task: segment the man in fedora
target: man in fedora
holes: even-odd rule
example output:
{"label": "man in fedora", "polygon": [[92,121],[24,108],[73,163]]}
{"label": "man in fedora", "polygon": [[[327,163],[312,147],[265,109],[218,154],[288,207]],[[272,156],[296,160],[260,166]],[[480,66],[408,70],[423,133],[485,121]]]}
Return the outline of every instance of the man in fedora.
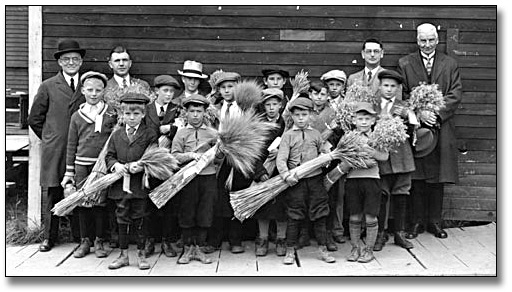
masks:
{"label": "man in fedora", "polygon": [[[412,228],[407,236],[408,239],[414,238],[425,229],[425,223],[428,231],[439,238],[446,238],[447,234],[441,227],[442,220],[441,216],[445,183],[456,183],[458,179],[457,151],[455,140],[455,123],[453,118],[456,110],[462,99],[462,86],[460,74],[456,60],[440,52],[436,48],[439,41],[436,27],[428,22],[417,26],[417,43],[419,50],[399,59],[398,69],[405,80],[403,86],[405,100],[409,97],[411,90],[422,82],[429,84],[438,84],[447,106],[439,111],[438,115],[427,111],[419,113],[419,119],[422,126],[434,131],[439,131],[437,143],[429,153],[423,149],[416,149],[415,165],[416,169],[412,177],[412,187],[411,191],[413,222]],[[421,146],[425,143],[416,143]],[[422,137],[424,132],[420,132]]]}
{"label": "man in fedora", "polygon": [[186,60],[183,66],[183,70],[176,70],[181,77],[184,86],[183,87],[184,89],[182,93],[178,98],[178,100],[182,100],[189,97],[194,94],[206,95],[198,90],[201,81],[209,77],[203,73],[203,67],[202,63],[192,60]]}
{"label": "man in fedora", "polygon": [[61,69],[56,75],[44,81],[40,86],[33,102],[28,119],[29,126],[41,141],[41,165],[40,184],[42,188],[42,217],[44,229],[43,241],[38,249],[43,252],[50,251],[58,239],[59,217],[52,215],[50,211],[55,203],[63,199],[63,189],[60,184],[64,176],[66,168],[66,151],[70,118],[73,113],[78,109],[79,105],[85,102],[85,98],[82,94],[79,73],[86,50],[82,49],[76,40],[66,39],[58,43],[58,50],[54,53],[54,57]]}

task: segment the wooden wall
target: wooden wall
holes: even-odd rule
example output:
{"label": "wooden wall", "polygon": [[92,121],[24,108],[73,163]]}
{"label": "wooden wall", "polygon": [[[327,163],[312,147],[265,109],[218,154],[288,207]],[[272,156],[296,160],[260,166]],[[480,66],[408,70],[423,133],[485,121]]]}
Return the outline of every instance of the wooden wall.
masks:
{"label": "wooden wall", "polygon": [[11,89],[12,92],[21,91],[28,92],[28,10],[27,6],[5,6],[5,75],[6,89]]}
{"label": "wooden wall", "polygon": [[70,37],[76,38],[87,51],[83,69],[110,73],[106,60],[110,49],[117,44],[124,44],[131,50],[134,61],[132,74],[150,81],[158,74],[170,74],[176,76],[176,70],[181,69],[184,59],[203,61],[205,72],[210,73],[217,69],[238,71],[244,77],[260,77],[262,68],[279,65],[294,74],[301,69],[308,70],[314,80],[330,69],[341,69],[350,74],[364,66],[360,56],[362,41],[371,36],[383,40],[385,51],[383,67],[396,67],[398,58],[416,50],[416,25],[429,21],[439,27],[440,42],[439,49],[453,56],[459,61],[463,80],[463,101],[456,116],[458,143],[460,150],[460,184],[447,188],[444,219],[492,221],[496,219],[496,53],[497,32],[496,7],[460,6],[425,7],[407,6],[161,6],[43,6],[43,78],[47,78],[57,73],[58,67],[52,55],[60,39]]}

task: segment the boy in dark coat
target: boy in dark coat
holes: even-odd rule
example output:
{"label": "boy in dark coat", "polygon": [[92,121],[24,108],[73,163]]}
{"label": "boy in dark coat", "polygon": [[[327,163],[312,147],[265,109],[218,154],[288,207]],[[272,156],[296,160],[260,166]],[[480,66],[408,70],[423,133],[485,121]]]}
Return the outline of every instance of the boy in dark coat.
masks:
{"label": "boy in dark coat", "polygon": [[[179,117],[181,105],[179,99],[175,96],[181,87],[177,80],[168,75],[160,75],[154,78],[154,90],[157,96],[156,100],[146,106],[146,114],[144,118],[144,124],[159,134],[159,144],[169,145],[169,148],[178,128],[174,123],[175,119]],[[177,254],[170,242],[176,241],[179,234],[179,228],[177,218],[177,211],[178,205],[177,198],[174,198],[169,201],[159,210],[151,202],[148,206],[148,238],[145,247],[146,256],[153,254],[155,241],[158,236],[162,237],[161,249],[167,257],[176,257]],[[156,185],[162,182],[156,179],[151,181]]]}
{"label": "boy in dark coat", "polygon": [[[406,249],[414,248],[412,244],[405,238],[406,218],[407,205],[411,186],[411,174],[415,170],[414,163],[414,159],[410,143],[408,140],[398,146],[397,150],[389,152],[389,159],[385,161],[379,161],[379,170],[381,178],[382,188],[382,193],[380,209],[378,218],[379,222],[379,229],[374,251],[381,251],[386,241],[385,238],[385,226],[387,226],[388,212],[391,203],[393,204],[394,216],[394,243]],[[398,93],[403,79],[401,75],[395,71],[387,70],[383,70],[377,75],[380,82],[379,90],[380,94],[380,106],[377,111],[382,116],[388,115],[401,117],[405,124],[412,130],[417,122],[415,115],[407,109],[406,103],[399,99]]]}
{"label": "boy in dark coat", "polygon": [[146,233],[144,221],[146,214],[148,193],[143,183],[143,168],[135,162],[141,158],[146,148],[152,144],[156,144],[158,136],[156,132],[146,126],[142,121],[145,114],[145,105],[150,99],[144,95],[136,93],[127,93],[121,97],[121,109],[126,126],[121,128],[114,132],[109,142],[106,158],[107,169],[113,172],[119,172],[124,175],[130,175],[130,193],[123,190],[123,179],[116,182],[110,187],[108,197],[115,201],[116,207],[115,213],[119,229],[119,243],[121,251],[120,256],[109,265],[109,269],[117,269],[129,265],[128,252],[128,241],[129,227],[134,226],[137,237],[138,261],[139,269],[149,269],[150,265],[146,260],[144,246]]}

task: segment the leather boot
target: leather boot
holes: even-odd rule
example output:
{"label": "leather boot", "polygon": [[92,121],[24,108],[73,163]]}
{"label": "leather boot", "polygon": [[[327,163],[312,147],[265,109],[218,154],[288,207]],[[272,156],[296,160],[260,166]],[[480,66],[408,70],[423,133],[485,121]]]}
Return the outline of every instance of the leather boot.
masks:
{"label": "leather boot", "polygon": [[91,243],[89,239],[87,238],[82,238],[81,241],[80,245],[77,250],[73,253],[73,256],[76,258],[82,258],[90,252]]}
{"label": "leather boot", "polygon": [[375,259],[374,255],[373,254],[373,247],[369,246],[365,247],[357,261],[361,263],[367,263]]}
{"label": "leather boot", "polygon": [[283,260],[283,263],[286,265],[290,265],[294,263],[295,261],[295,248],[293,247],[287,247],[286,252],[286,254]]}
{"label": "leather boot", "polygon": [[195,247],[189,245],[185,245],[183,249],[183,252],[178,261],[178,264],[188,264],[192,260]]}
{"label": "leather boot", "polygon": [[194,259],[199,261],[204,264],[211,264],[212,262],[212,260],[201,250],[199,246],[196,245],[194,251],[193,257]]}
{"label": "leather boot", "polygon": [[381,251],[383,248],[386,242],[385,235],[385,231],[378,232],[377,239],[373,248],[373,251]]}
{"label": "leather boot", "polygon": [[108,267],[110,269],[118,269],[122,267],[127,266],[129,265],[128,250],[122,249],[121,248],[121,252],[118,258],[113,261]]}
{"label": "leather boot", "polygon": [[336,261],[334,257],[333,257],[328,253],[327,248],[326,246],[319,246],[319,252],[321,260],[327,263],[333,263]]}
{"label": "leather boot", "polygon": [[256,244],[256,256],[266,256],[268,251],[268,239],[258,238]]}
{"label": "leather boot", "polygon": [[277,238],[276,243],[276,255],[279,256],[285,256],[286,254],[286,246],[285,239],[283,238]]}
{"label": "leather boot", "polygon": [[333,235],[329,233],[328,232],[327,237],[326,247],[328,251],[337,251],[338,249],[338,248],[332,236]]}
{"label": "leather boot", "polygon": [[412,243],[405,238],[405,233],[404,231],[394,232],[394,243],[399,246],[406,249],[411,249],[414,247]]}
{"label": "leather boot", "polygon": [[172,246],[170,241],[163,239],[165,240],[162,240],[161,248],[163,253],[168,257],[176,257],[177,255],[177,253]]}
{"label": "leather boot", "polygon": [[415,223],[411,229],[406,235],[406,238],[409,239],[413,239],[417,237],[418,235],[419,234],[424,233],[425,229],[423,224],[419,223]]}
{"label": "leather boot", "polygon": [[151,267],[146,258],[146,255],[144,250],[138,250],[138,266],[140,270],[146,270],[151,268],[149,267]]}
{"label": "leather boot", "polygon": [[353,262],[358,261],[359,257],[360,257],[362,252],[361,251],[361,247],[359,243],[357,244],[352,244],[352,246],[351,253],[347,259],[347,261],[349,261]]}
{"label": "leather boot", "polygon": [[101,238],[97,237],[96,238],[94,242],[94,251],[97,258],[103,258],[108,256],[108,252],[104,249],[103,242],[105,241]]}
{"label": "leather boot", "polygon": [[155,239],[153,238],[148,238],[145,243],[144,251],[146,256],[148,257],[152,255],[154,253],[155,249],[154,242],[155,244]]}

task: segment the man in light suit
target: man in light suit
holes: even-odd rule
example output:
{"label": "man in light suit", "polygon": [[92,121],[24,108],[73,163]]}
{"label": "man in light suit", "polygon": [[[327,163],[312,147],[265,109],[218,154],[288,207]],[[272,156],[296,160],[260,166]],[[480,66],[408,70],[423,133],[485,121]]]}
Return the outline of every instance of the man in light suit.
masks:
{"label": "man in light suit", "polygon": [[80,48],[79,43],[74,40],[67,39],[61,41],[58,45],[58,50],[53,54],[61,69],[55,76],[44,81],[40,86],[33,102],[28,119],[28,124],[42,143],[41,156],[41,169],[40,184],[42,188],[42,216],[44,228],[43,241],[39,247],[40,252],[50,251],[58,239],[59,217],[52,215],[50,211],[54,204],[63,199],[63,189],[60,183],[63,179],[66,168],[66,151],[69,127],[71,115],[77,110],[80,104],[85,102],[85,98],[81,92],[81,87],[79,71],[83,63],[83,58],[85,54],[85,49]]}
{"label": "man in light suit", "polygon": [[[354,84],[359,84],[365,86],[369,86],[372,90],[372,91],[376,96],[379,89],[379,80],[377,76],[381,71],[385,70],[385,68],[381,67],[381,61],[384,56],[384,52],[383,45],[378,39],[373,38],[369,38],[364,41],[361,52],[361,56],[365,63],[364,69],[350,75],[347,82],[347,88]],[[397,93],[397,99],[400,100],[402,99],[402,90],[400,86]]]}
{"label": "man in light suit", "polygon": [[439,238],[446,238],[447,234],[441,227],[441,216],[445,183],[456,183],[458,179],[457,151],[455,140],[455,123],[453,118],[456,110],[462,99],[462,86],[460,74],[456,60],[442,53],[436,49],[438,42],[438,34],[435,26],[426,22],[417,27],[417,42],[419,50],[399,59],[399,71],[404,78],[404,96],[406,100],[412,90],[422,82],[439,85],[439,89],[443,94],[446,105],[437,115],[429,111],[421,112],[418,117],[423,127],[427,127],[440,132],[436,147],[428,154],[422,157],[415,157],[415,163],[416,169],[412,177],[411,198],[412,202],[413,226],[406,238],[414,238],[420,233],[424,231],[425,223],[428,231]]}

